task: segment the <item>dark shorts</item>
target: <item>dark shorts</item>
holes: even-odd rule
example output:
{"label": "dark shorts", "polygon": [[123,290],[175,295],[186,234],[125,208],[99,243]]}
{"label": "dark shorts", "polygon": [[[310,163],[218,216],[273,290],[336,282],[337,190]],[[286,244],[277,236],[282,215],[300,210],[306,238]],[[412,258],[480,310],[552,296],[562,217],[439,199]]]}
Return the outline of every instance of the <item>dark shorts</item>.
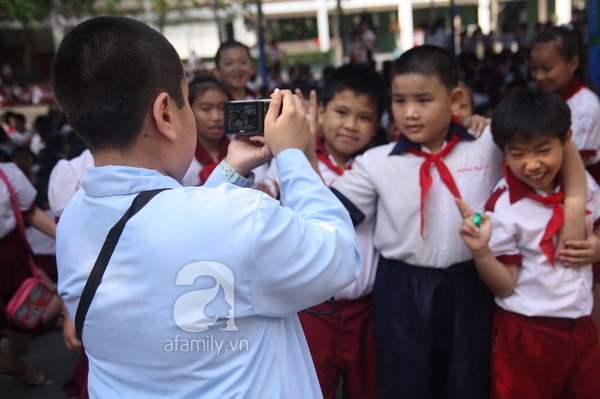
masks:
{"label": "dark shorts", "polygon": [[425,399],[432,398],[471,398],[476,399],[489,397],[489,380],[491,337],[494,303],[493,295],[482,282],[472,261],[460,263],[445,269],[415,266],[401,262],[380,257],[373,294],[374,308],[374,329],[377,369],[377,398]]}

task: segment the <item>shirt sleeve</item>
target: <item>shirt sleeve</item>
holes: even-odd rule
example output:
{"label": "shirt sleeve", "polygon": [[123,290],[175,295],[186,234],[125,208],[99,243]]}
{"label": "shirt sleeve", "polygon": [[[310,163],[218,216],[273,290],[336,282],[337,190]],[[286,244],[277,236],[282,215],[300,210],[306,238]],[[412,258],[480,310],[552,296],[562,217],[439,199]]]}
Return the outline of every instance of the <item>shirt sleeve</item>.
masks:
{"label": "shirt sleeve", "polygon": [[600,187],[592,177],[589,173],[586,173],[587,177],[588,197],[587,201],[586,210],[590,213],[592,230],[600,225]]}
{"label": "shirt sleeve", "polygon": [[294,313],[326,300],[356,280],[360,271],[361,260],[356,243],[354,230],[347,212],[314,171],[300,150],[288,149],[279,154],[276,159],[278,165],[282,205],[265,194],[257,216],[252,253],[253,262],[251,284],[254,312],[260,315],[278,317]]}
{"label": "shirt sleeve", "polygon": [[48,197],[50,207],[56,216],[60,216],[70,199],[81,186],[82,177],[77,175],[77,174],[68,160],[60,160],[55,166],[50,174],[48,186]]}
{"label": "shirt sleeve", "polygon": [[49,205],[56,216],[60,216],[71,198],[82,186],[83,176],[86,169],[94,166],[95,164],[93,157],[89,149],[85,149],[79,156],[69,160],[61,160],[56,164],[51,173],[49,178],[48,191]]}
{"label": "shirt sleeve", "polygon": [[378,195],[370,174],[369,165],[369,157],[371,154],[368,150],[367,153],[356,157],[352,165],[352,169],[347,171],[334,182],[331,187],[350,213],[353,221],[357,225],[376,213]]}
{"label": "shirt sleeve", "polygon": [[489,216],[492,223],[492,235],[489,244],[491,250],[498,260],[506,264],[512,264],[521,265],[521,256],[517,244],[517,232],[515,231],[514,224],[502,217],[501,213],[493,212],[486,212]]}
{"label": "shirt sleeve", "polygon": [[25,212],[31,209],[37,195],[37,191],[28,179],[26,175],[13,163],[8,163],[3,169],[16,195],[21,211]]}
{"label": "shirt sleeve", "polygon": [[[21,212],[28,212],[33,207],[37,192],[24,173],[13,163],[1,163],[0,167],[5,174],[15,193]],[[14,229],[16,225],[16,221],[8,188],[2,180],[0,180],[0,238],[4,237]]]}

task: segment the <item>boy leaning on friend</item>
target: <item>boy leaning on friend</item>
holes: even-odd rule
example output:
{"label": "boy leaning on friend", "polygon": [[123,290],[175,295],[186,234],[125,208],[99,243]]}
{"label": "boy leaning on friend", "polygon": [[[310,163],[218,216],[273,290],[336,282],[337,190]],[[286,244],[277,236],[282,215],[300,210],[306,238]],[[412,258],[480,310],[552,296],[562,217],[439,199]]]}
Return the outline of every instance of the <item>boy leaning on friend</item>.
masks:
{"label": "boy leaning on friend", "polygon": [[590,316],[593,303],[592,292],[592,263],[600,259],[600,189],[591,177],[587,176],[588,193],[586,211],[586,239],[566,242],[567,248],[560,251],[563,260],[554,257],[556,234],[563,221],[563,189],[558,174],[563,162],[564,149],[571,141],[571,113],[564,101],[553,93],[525,90],[506,99],[497,108],[492,117],[492,132],[494,140],[505,156],[504,178],[498,182],[488,202],[479,228],[473,218],[478,218],[464,201],[457,201],[464,220],[459,232],[473,254],[477,270],[485,283],[495,295],[495,306],[491,368],[492,398],[600,398],[600,350],[596,328]]}
{"label": "boy leaning on friend", "polygon": [[[452,111],[461,98],[456,65],[448,52],[437,47],[424,45],[407,51],[394,63],[392,75],[392,113],[402,135],[397,142],[368,150],[353,161],[352,168],[335,180],[331,188],[347,207],[356,225],[376,218],[374,245],[380,253],[373,291],[374,327],[377,373],[377,397],[382,398],[484,398],[489,396],[489,361],[493,312],[493,296],[478,275],[470,252],[457,233],[463,219],[455,204],[455,198],[462,198],[475,209],[481,210],[502,172],[503,155],[495,145],[488,130],[477,141],[452,118]],[[585,192],[584,168],[575,146],[569,146],[562,173],[569,176],[565,190],[567,237],[575,236],[574,229],[582,235]]]}

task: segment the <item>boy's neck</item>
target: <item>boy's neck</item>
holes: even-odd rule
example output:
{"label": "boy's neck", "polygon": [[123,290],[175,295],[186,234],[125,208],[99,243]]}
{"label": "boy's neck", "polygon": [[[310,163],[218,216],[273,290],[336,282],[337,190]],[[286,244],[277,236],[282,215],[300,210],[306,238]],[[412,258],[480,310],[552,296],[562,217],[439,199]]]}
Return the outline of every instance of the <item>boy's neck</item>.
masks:
{"label": "boy's neck", "polygon": [[244,85],[243,87],[234,89],[230,89],[230,91],[234,100],[246,100],[246,89]]}
{"label": "boy's neck", "polygon": [[347,154],[341,153],[334,148],[330,144],[325,141],[323,143],[324,147],[328,154],[332,156],[334,160],[338,167],[343,168],[346,166],[349,161],[353,158],[352,156]]}

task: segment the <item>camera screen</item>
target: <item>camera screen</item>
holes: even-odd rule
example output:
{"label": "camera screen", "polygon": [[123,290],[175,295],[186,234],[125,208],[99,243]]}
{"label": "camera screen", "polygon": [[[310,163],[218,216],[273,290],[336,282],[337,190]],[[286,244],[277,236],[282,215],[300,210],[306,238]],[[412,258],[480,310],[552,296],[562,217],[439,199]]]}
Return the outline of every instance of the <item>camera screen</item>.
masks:
{"label": "camera screen", "polygon": [[258,111],[259,103],[252,101],[251,102],[229,103],[226,118],[227,133],[250,132],[257,131],[259,126],[258,117],[259,119]]}

